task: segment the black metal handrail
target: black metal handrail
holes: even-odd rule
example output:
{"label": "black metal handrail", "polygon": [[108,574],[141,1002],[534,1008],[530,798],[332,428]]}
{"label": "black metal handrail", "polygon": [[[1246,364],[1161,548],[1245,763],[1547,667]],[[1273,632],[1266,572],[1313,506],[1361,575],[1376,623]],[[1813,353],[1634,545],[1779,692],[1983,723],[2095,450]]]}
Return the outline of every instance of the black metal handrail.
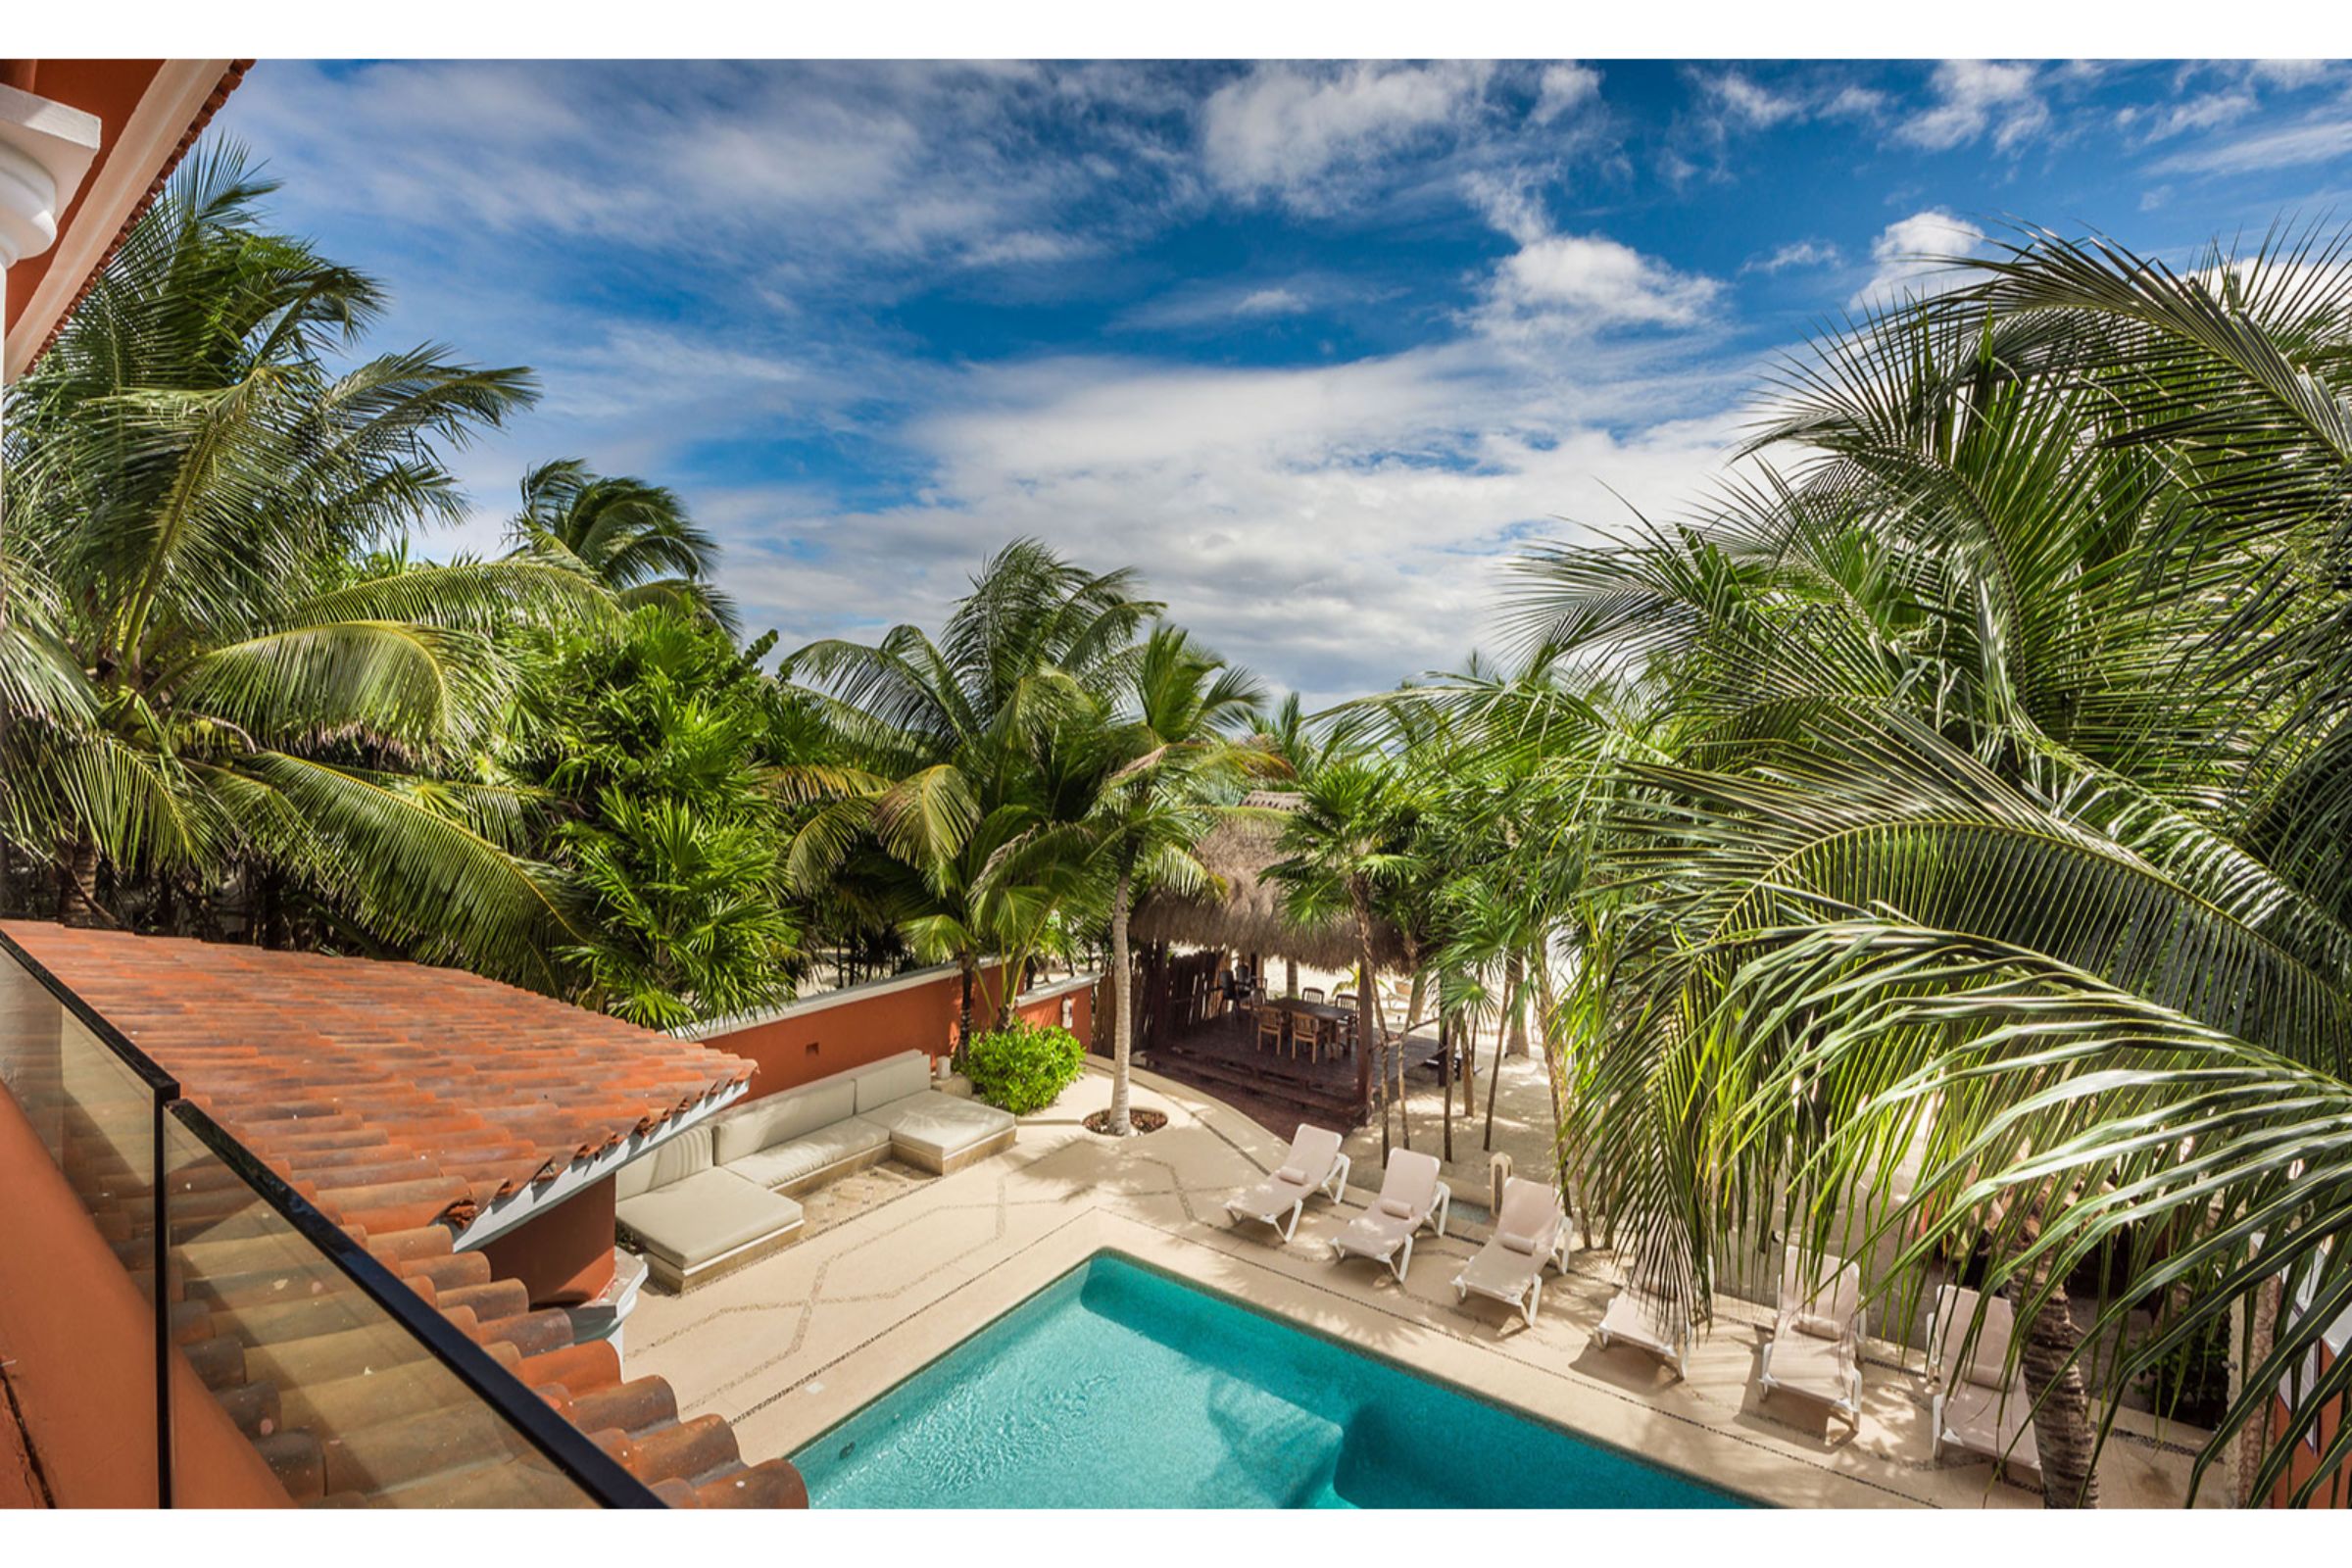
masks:
{"label": "black metal handrail", "polygon": [[167,1298],[169,1224],[163,1123],[168,1112],[260,1199],[473,1394],[494,1409],[555,1467],[603,1507],[665,1507],[650,1488],[524,1385],[289,1185],[283,1177],[183,1095],[178,1081],[2,930],[0,950],[29,974],[154,1092],[156,1378],[160,1503],[172,1506],[170,1381],[172,1340]]}

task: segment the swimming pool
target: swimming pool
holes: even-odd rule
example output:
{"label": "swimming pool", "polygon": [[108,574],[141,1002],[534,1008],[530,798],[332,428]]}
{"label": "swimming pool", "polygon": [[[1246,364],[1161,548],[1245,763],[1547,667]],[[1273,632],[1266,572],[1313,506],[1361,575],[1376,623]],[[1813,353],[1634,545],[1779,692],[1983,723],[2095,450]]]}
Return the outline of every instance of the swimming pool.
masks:
{"label": "swimming pool", "polygon": [[1590,1443],[1108,1252],[1101,1252],[793,1454],[817,1507],[1723,1507],[1748,1504],[1696,1481]]}

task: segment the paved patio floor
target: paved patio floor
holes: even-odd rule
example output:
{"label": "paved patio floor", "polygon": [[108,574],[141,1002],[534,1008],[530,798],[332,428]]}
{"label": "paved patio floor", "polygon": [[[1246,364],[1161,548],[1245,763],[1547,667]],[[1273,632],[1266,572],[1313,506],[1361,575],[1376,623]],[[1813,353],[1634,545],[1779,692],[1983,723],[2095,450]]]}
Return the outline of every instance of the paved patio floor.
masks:
{"label": "paved patio floor", "polygon": [[[1108,1077],[1093,1069],[1052,1109],[1024,1120],[1016,1149],[943,1180],[883,1180],[803,1244],[683,1298],[648,1294],[627,1324],[626,1372],[667,1377],[689,1415],[714,1411],[732,1421],[749,1460],[788,1453],[1095,1252],[1110,1248],[1544,1419],[1773,1503],[1824,1506],[2038,1507],[2038,1492],[1996,1480],[1986,1462],[1929,1460],[1928,1381],[1891,1347],[1866,1343],[1864,1410],[1858,1433],[1788,1395],[1760,1405],[1752,1379],[1769,1313],[1737,1301],[1720,1308],[1716,1330],[1695,1345],[1685,1383],[1630,1350],[1602,1351],[1590,1337],[1614,1285],[1606,1254],[1576,1253],[1568,1277],[1549,1284],[1533,1329],[1499,1303],[1456,1304],[1448,1281],[1486,1236],[1483,1209],[1467,1209],[1447,1239],[1424,1239],[1401,1287],[1372,1263],[1332,1264],[1325,1243],[1368,1202],[1369,1186],[1351,1182],[1345,1205],[1313,1204],[1288,1248],[1263,1227],[1231,1228],[1222,1200],[1277,1165],[1288,1142],[1214,1099],[1139,1071],[1136,1102],[1170,1113],[1163,1132],[1116,1143],[1085,1132],[1079,1118],[1108,1102]],[[2106,1505],[2175,1505],[2185,1491],[2190,1435],[2175,1428],[2157,1438],[2145,1418],[2126,1412],[2101,1463]],[[1533,1062],[1506,1067],[1496,1140],[1525,1165],[1542,1160],[1544,1086]],[[1460,1199],[1483,1203],[1486,1156],[1459,1125],[1452,1174]],[[1377,1182],[1378,1125],[1349,1139],[1359,1177]],[[1414,1144],[1436,1147],[1435,1088],[1415,1096]]]}

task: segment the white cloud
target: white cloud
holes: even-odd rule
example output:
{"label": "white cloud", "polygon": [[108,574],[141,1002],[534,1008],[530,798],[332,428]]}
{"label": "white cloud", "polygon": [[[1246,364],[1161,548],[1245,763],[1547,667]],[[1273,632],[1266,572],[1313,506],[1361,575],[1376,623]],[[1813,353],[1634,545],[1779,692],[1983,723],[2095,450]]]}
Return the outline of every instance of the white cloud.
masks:
{"label": "white cloud", "polygon": [[2036,68],[2029,64],[1947,60],[1937,65],[1932,82],[1936,102],[1897,126],[1897,138],[1930,150],[1947,150],[1975,140],[1991,130],[1995,148],[2007,152],[2047,125],[2050,115],[2036,88]]}
{"label": "white cloud", "polygon": [[1309,302],[1298,292],[1288,288],[1275,287],[1252,290],[1241,298],[1233,307],[1233,315],[1245,318],[1289,315],[1302,313],[1310,308]]}
{"label": "white cloud", "polygon": [[[2225,90],[2171,103],[2160,116],[2144,111],[2132,119],[2152,118],[2153,122],[2142,134],[2143,142],[2155,142],[2185,133],[2210,129],[2232,122],[2254,112],[2259,107],[2255,94],[2244,90]],[[2119,114],[2119,122],[2132,123]]]}
{"label": "white cloud", "polygon": [[1357,63],[1333,71],[1311,71],[1292,65],[1264,65],[1210,94],[1201,109],[1201,152],[1209,177],[1221,188],[1245,198],[1270,197],[1302,209],[1317,209],[1332,200],[1332,176],[1345,174],[1467,117],[1484,91],[1490,69],[1480,65],[1383,66]]}
{"label": "white cloud", "polygon": [[1699,323],[1721,288],[1716,279],[1681,271],[1604,235],[1552,234],[1531,240],[1498,266],[1482,320],[1496,335],[1545,329],[1587,330],[1623,325],[1686,327]]}
{"label": "white cloud", "polygon": [[1604,235],[1556,234],[1543,206],[1526,183],[1480,176],[1467,181],[1467,194],[1494,227],[1517,242],[1519,248],[1496,265],[1475,318],[1491,338],[1519,339],[1629,326],[1688,328],[1703,320],[1721,286],[1714,278],[1685,272]]}
{"label": "white cloud", "polygon": [[613,92],[612,68],[601,63],[389,62],[332,71],[291,62],[272,64],[266,90],[233,98],[225,122],[269,147],[274,172],[300,182],[311,203],[450,233],[481,247],[570,237],[703,262],[757,263],[801,291],[843,285],[871,293],[942,268],[997,270],[1090,254],[1106,232],[1156,221],[1192,177],[1177,118],[1147,113],[1105,118],[1121,159],[1036,158],[1031,127],[1075,97],[1155,110],[1154,86],[1133,72],[963,64],[800,65],[787,72],[747,66],[660,63],[633,68],[632,92]]}
{"label": "white cloud", "polygon": [[1968,268],[1951,266],[1951,259],[1983,254],[1986,237],[1980,227],[1941,209],[1930,209],[1889,224],[1873,240],[1870,256],[1875,269],[1871,278],[1849,299],[1849,309],[1860,312],[1890,304],[1905,296],[1925,296],[1945,291],[1968,280]]}
{"label": "white cloud", "polygon": [[2173,154],[2151,166],[2159,173],[2205,174],[2244,174],[2331,160],[2352,152],[2352,120],[2338,113],[2311,118],[2300,122]]}
{"label": "white cloud", "polygon": [[1842,252],[1833,243],[1808,239],[1787,243],[1768,254],[1745,263],[1740,269],[1741,272],[1760,271],[1768,274],[1793,268],[1836,265],[1842,260]]}
{"label": "white cloud", "polygon": [[1750,128],[1766,128],[1806,115],[1805,101],[1796,96],[1779,93],[1758,83],[1736,70],[1702,79],[1702,88],[1730,121]]}
{"label": "white cloud", "polygon": [[1545,67],[1541,75],[1538,100],[1529,117],[1538,124],[1548,124],[1562,115],[1597,98],[1601,80],[1599,72],[1577,63],[1563,62]]}
{"label": "white cloud", "polygon": [[1430,667],[1452,667],[1493,625],[1497,556],[1517,540],[1624,519],[1627,503],[1665,513],[1701,492],[1736,435],[1732,370],[1693,372],[1645,349],[1599,350],[1570,373],[1500,366],[1477,343],[1464,341],[1324,368],[1212,370],[1088,357],[979,369],[909,435],[937,467],[925,502],[806,520],[836,547],[815,563],[729,564],[727,585],[795,638],[851,623],[934,618],[980,556],[1013,534],[1033,534],[1095,567],[1140,564],[1149,589],[1211,645],[1322,702],[1357,694]]}

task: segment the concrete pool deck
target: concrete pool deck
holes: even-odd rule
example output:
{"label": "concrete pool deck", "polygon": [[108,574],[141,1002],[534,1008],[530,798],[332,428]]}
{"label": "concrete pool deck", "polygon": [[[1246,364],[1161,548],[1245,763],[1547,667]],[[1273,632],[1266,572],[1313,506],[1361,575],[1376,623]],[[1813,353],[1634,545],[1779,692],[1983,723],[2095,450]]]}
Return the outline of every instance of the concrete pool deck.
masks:
{"label": "concrete pool deck", "polygon": [[[1372,1263],[1332,1264],[1326,1242],[1370,1200],[1364,1181],[1351,1182],[1345,1206],[1313,1202],[1290,1247],[1264,1227],[1231,1228],[1221,1206],[1226,1195],[1277,1165],[1288,1142],[1209,1096],[1139,1071],[1135,1102],[1169,1113],[1164,1131],[1117,1143],[1084,1132],[1079,1118],[1108,1102],[1108,1077],[1093,1069],[1052,1109],[1023,1120],[1016,1148],[947,1178],[878,1183],[875,1206],[847,1214],[799,1245],[683,1298],[648,1294],[628,1322],[625,1374],[665,1376],[689,1417],[713,1411],[731,1420],[748,1460],[787,1454],[1099,1250],[1110,1249],[1506,1405],[1769,1503],[1810,1506],[2039,1507],[2038,1491],[1996,1481],[1987,1462],[1929,1459],[1929,1381],[1893,1348],[1866,1341],[1864,1409],[1858,1434],[1793,1396],[1759,1404],[1752,1378],[1770,1313],[1742,1302],[1721,1305],[1715,1330],[1695,1342],[1685,1383],[1631,1350],[1602,1351],[1591,1338],[1614,1284],[1606,1254],[1574,1254],[1568,1275],[1549,1284],[1533,1329],[1498,1302],[1455,1303],[1449,1280],[1486,1236],[1481,1212],[1443,1241],[1424,1236],[1402,1286]],[[2184,1494],[2193,1433],[2176,1428],[2157,1436],[2147,1419],[2127,1411],[2100,1463],[2106,1506],[2174,1506]],[[1356,1173],[1377,1182],[1378,1128]],[[1492,1463],[1494,1455],[1461,1454],[1461,1464]]]}

